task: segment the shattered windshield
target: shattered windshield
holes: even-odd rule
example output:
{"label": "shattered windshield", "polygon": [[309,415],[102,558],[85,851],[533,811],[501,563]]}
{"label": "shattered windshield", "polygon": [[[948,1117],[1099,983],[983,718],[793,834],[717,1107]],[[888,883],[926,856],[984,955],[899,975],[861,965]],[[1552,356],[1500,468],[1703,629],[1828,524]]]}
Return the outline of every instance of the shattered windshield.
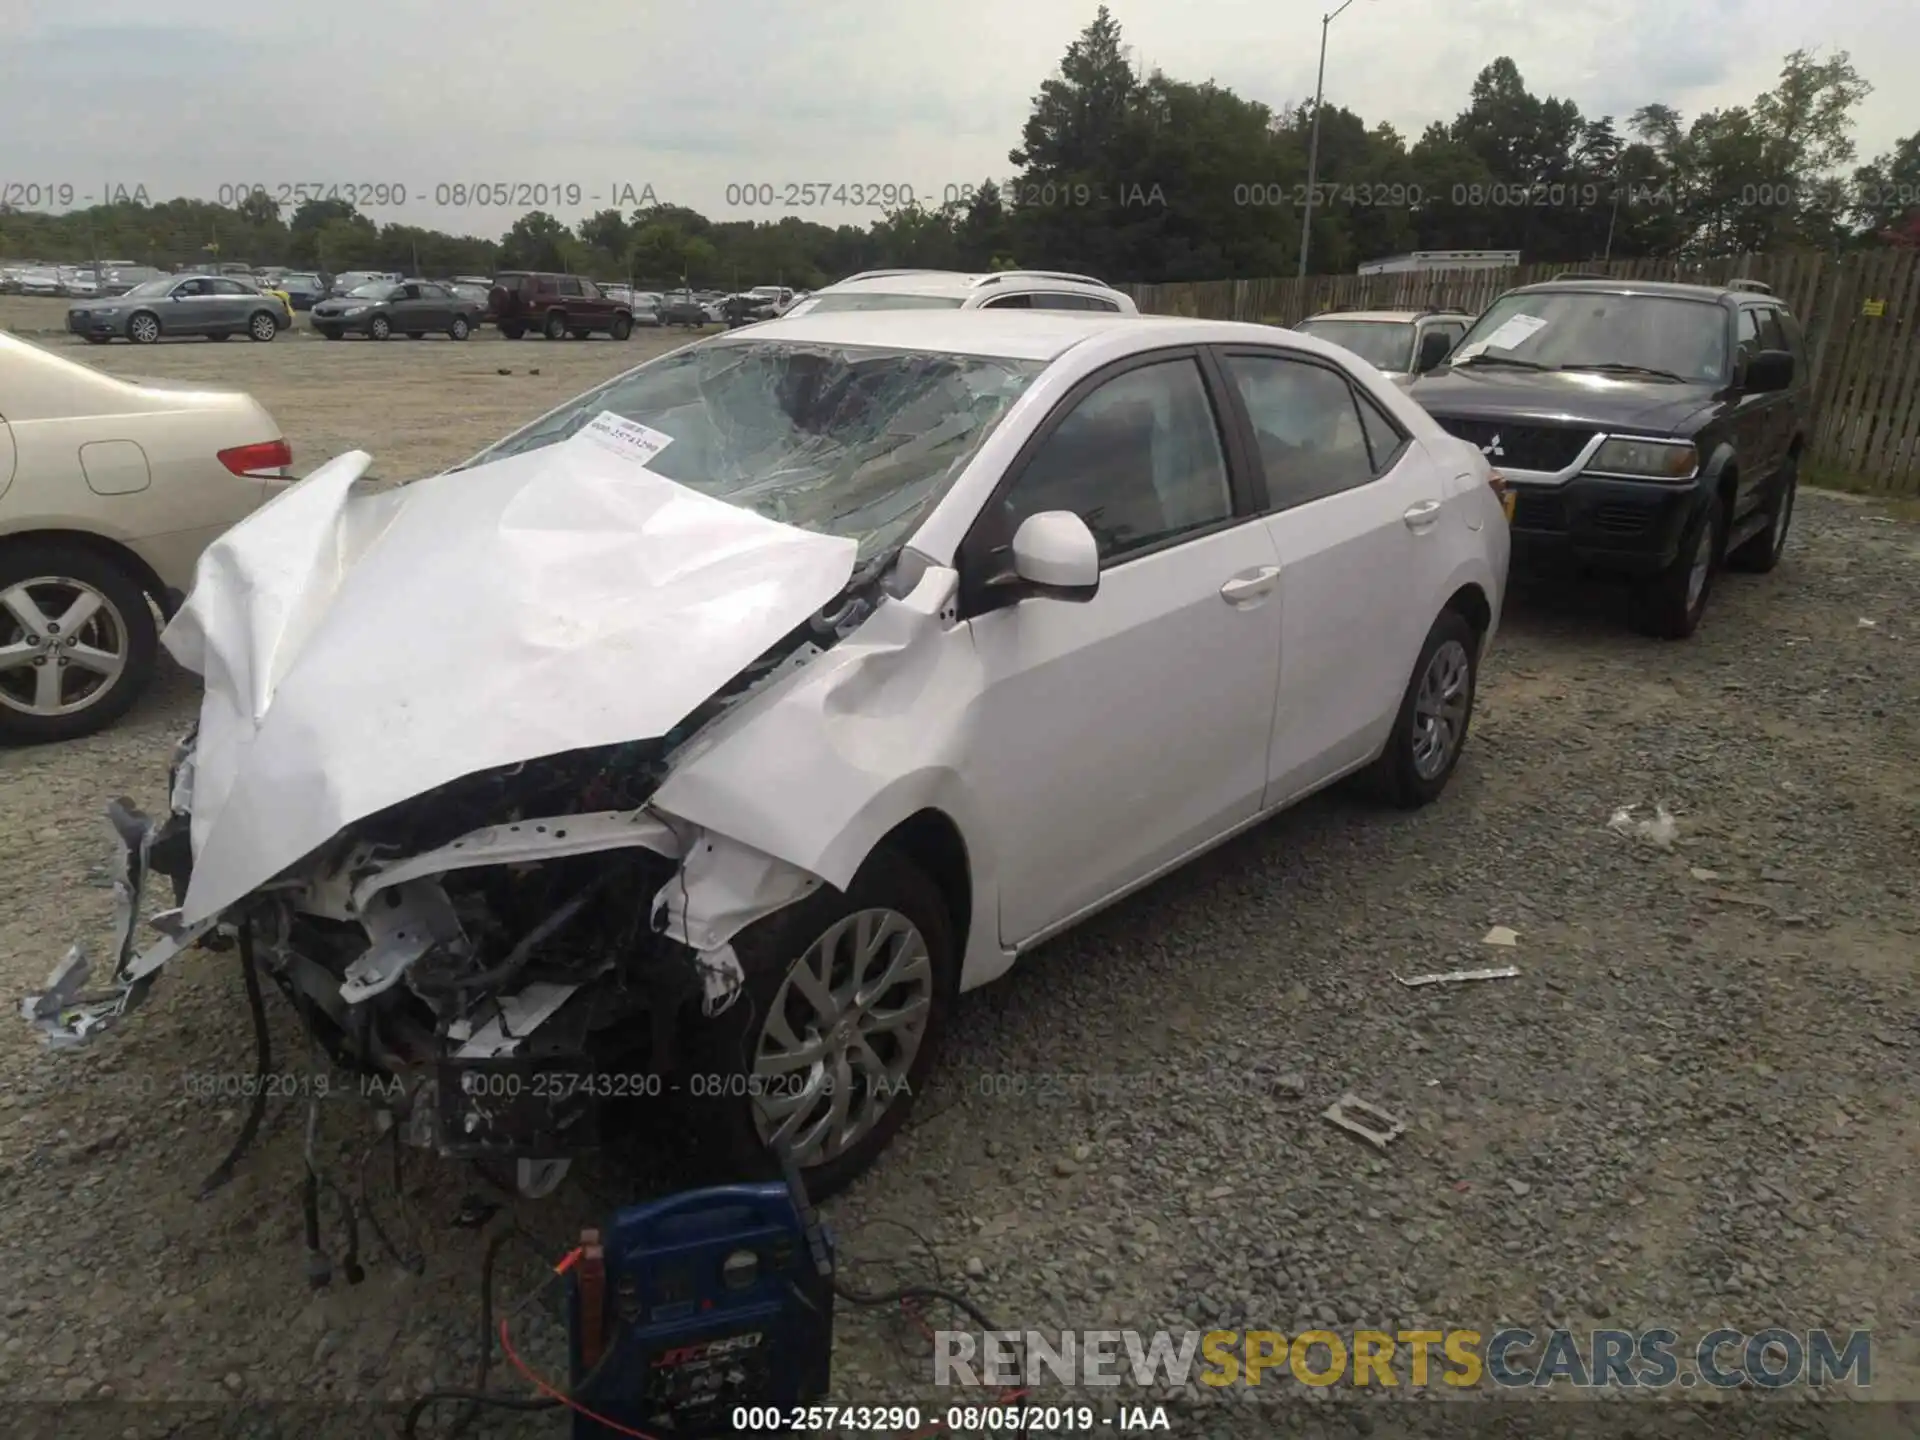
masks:
{"label": "shattered windshield", "polygon": [[722,341],[682,350],[617,377],[492,446],[461,469],[565,441],[604,410],[664,433],[674,441],[647,463],[664,477],[792,526],[858,540],[863,559],[897,544],[977,450],[1043,366],[1043,362],[815,343]]}

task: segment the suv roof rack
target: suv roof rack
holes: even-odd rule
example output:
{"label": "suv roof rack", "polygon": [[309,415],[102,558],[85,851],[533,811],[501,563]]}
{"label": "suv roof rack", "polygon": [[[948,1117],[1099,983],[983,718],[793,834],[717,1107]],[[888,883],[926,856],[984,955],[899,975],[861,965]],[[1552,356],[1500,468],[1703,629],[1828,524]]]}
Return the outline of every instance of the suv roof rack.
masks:
{"label": "suv roof rack", "polygon": [[1106,282],[1083,274],[1046,270],[1013,269],[983,276],[973,282],[975,288],[996,284],[1010,278],[1037,279],[1084,284],[1110,291],[1113,287]]}
{"label": "suv roof rack", "polygon": [[1567,280],[1612,280],[1617,277],[1597,272],[1571,270],[1554,273],[1549,283]]}
{"label": "suv roof rack", "polygon": [[839,283],[906,276],[951,273],[942,271],[922,268],[893,268],[863,271],[847,277]]}
{"label": "suv roof rack", "polygon": [[1772,295],[1774,291],[1770,284],[1748,279],[1731,279],[1726,282],[1727,288],[1731,290],[1751,291],[1763,294]]}

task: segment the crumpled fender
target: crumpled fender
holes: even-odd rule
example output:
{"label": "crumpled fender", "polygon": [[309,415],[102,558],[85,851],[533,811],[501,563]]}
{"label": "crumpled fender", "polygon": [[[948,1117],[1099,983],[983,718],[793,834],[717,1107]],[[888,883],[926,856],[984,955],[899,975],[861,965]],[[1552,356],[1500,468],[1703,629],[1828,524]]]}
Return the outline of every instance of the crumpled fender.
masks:
{"label": "crumpled fender", "polygon": [[[927,807],[944,811],[977,848],[989,830],[978,822],[960,770],[981,685],[978,659],[967,634],[951,635],[959,575],[951,568],[930,565],[907,597],[886,599],[853,634],[695,737],[673,758],[668,776],[653,797],[656,808],[716,833],[737,839],[843,890],[876,844],[901,822]],[[990,874],[993,857],[973,849],[968,858],[975,875]]]}

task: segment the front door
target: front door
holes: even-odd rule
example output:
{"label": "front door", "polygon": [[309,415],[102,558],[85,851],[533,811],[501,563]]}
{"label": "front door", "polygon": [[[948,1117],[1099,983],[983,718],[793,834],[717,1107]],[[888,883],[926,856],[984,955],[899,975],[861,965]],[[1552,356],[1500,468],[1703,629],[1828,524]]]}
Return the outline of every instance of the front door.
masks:
{"label": "front door", "polygon": [[1220,404],[1192,351],[1125,365],[1070,395],[982,516],[963,551],[963,570],[973,576],[1027,515],[1062,509],[1080,514],[1094,531],[1103,558],[1100,591],[1085,604],[1037,597],[975,615],[970,623],[984,678],[968,768],[978,779],[982,811],[994,823],[1003,943],[1017,945],[1164,867],[1258,813],[1279,663],[1277,556],[1244,484],[1231,479],[1219,424]]}

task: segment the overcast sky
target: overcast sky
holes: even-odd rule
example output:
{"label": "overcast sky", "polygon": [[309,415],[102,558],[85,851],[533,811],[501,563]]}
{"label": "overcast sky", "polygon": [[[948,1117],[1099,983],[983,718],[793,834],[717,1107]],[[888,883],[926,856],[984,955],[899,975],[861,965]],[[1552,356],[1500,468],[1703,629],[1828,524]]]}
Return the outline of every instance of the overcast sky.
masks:
{"label": "overcast sky", "polygon": [[[374,217],[496,237],[523,206],[453,205],[453,186],[515,184],[564,218],[652,196],[722,218],[797,214],[829,223],[878,217],[823,204],[744,211],[726,204],[729,184],[799,185],[904,187],[937,205],[951,186],[1004,176],[1033,94],[1097,7],[1082,0],[978,0],[962,5],[851,0],[575,0],[538,6],[487,0],[333,0],[322,9],[221,0],[0,0],[0,186],[71,185],[78,204],[112,186],[217,199],[241,185],[384,185],[407,203],[372,209]],[[1876,90],[1860,111],[1857,138],[1864,160],[1920,127],[1911,67],[1920,50],[1920,5],[1890,0],[1357,0],[1331,27],[1326,99],[1415,137],[1428,121],[1453,117],[1485,63],[1510,54],[1534,93],[1574,99],[1585,115],[1624,115],[1654,99],[1693,113],[1747,101],[1773,84],[1783,55],[1797,47],[1847,50]],[[1123,0],[1111,7],[1142,62],[1182,80],[1214,81],[1276,107],[1312,97],[1322,4],[1295,0]]]}

